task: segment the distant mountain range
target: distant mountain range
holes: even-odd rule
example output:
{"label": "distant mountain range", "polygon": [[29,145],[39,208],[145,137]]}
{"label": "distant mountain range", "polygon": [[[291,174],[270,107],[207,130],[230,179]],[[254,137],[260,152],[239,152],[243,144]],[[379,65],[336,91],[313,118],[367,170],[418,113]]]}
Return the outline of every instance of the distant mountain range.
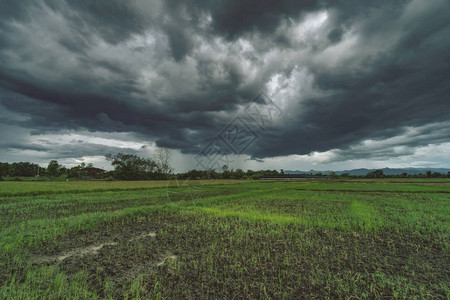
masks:
{"label": "distant mountain range", "polygon": [[[400,175],[404,173],[411,175],[426,174],[427,171],[436,172],[447,174],[450,170],[449,168],[382,168],[384,175]],[[329,170],[325,171],[309,170],[311,171],[288,170],[284,170],[284,174],[314,174],[319,173],[326,174],[330,174],[334,172],[338,175],[341,175],[347,173],[350,175],[358,176],[365,175],[370,172],[372,172],[379,169],[369,169],[362,168],[356,169],[339,171],[333,171]]]}

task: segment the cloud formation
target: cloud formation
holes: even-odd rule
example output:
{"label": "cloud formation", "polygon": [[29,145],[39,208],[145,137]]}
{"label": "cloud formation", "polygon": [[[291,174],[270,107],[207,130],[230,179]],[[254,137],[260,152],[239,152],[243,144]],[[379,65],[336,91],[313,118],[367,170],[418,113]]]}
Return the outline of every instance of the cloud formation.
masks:
{"label": "cloud formation", "polygon": [[[283,111],[282,117],[271,122],[266,131],[243,153],[255,159],[334,151],[336,161],[375,157],[369,141],[391,141],[406,135],[410,138],[401,145],[402,151],[393,151],[395,145],[387,143],[382,153],[386,158],[412,154],[417,147],[449,141],[450,97],[450,5],[447,0],[379,1],[262,1],[63,1],[49,0],[45,1],[3,1],[0,6],[0,91],[2,148],[47,152],[52,148],[17,141],[17,135],[9,134],[7,126],[13,126],[17,132],[29,131],[34,136],[80,131],[122,137],[127,135],[136,142],[151,143],[175,149],[187,154],[196,153],[203,147],[244,109],[260,91],[265,91]],[[58,151],[61,157],[97,155],[118,149],[82,144],[65,151]],[[409,133],[434,128],[424,138]]]}

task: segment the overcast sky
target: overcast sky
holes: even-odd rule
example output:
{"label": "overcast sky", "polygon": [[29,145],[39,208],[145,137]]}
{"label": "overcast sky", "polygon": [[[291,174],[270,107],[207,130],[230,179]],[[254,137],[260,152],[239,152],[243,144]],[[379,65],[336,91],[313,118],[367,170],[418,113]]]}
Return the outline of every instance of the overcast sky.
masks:
{"label": "overcast sky", "polygon": [[222,0],[160,1],[155,0],[107,1],[31,0],[11,1],[1,0],[0,5],[0,161],[31,161],[46,165],[52,158],[68,166],[91,161],[98,167],[110,168],[104,159],[104,154],[124,152],[152,158],[156,146],[173,148],[173,163],[178,171],[201,167],[197,154],[215,143],[215,150],[234,168],[310,170],[392,167],[450,167],[450,0],[386,1],[279,0],[263,1]]}

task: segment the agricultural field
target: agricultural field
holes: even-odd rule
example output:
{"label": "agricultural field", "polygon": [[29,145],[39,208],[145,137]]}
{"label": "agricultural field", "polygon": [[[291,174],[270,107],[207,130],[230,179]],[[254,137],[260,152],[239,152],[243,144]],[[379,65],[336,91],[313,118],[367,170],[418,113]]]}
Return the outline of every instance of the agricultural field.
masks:
{"label": "agricultural field", "polygon": [[0,182],[0,299],[140,299],[164,299],[315,298],[319,299],[330,298],[427,298],[448,299],[450,295],[450,234],[450,179],[392,180],[307,181],[268,181],[106,182]]}

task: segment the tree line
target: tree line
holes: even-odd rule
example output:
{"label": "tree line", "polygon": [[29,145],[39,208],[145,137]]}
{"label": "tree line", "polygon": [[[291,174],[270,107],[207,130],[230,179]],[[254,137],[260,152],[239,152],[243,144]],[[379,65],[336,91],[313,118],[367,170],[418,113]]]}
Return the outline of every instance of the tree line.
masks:
{"label": "tree line", "polygon": [[[220,171],[212,170],[192,170],[182,173],[173,174],[173,169],[170,164],[171,154],[170,150],[163,148],[158,150],[154,158],[145,158],[132,154],[119,153],[114,155],[110,154],[106,155],[106,158],[114,168],[114,170],[108,171],[97,168],[91,163],[88,164],[82,163],[74,167],[68,168],[60,164],[55,160],[51,160],[46,167],[42,167],[37,164],[28,162],[0,163],[0,179],[5,178],[20,180],[20,177],[33,177],[40,178],[44,177],[64,179],[70,178],[77,179],[128,180],[149,180],[192,179],[258,179],[263,176],[272,175],[279,175],[283,174],[283,170],[255,170],[230,169],[227,165],[222,166]],[[426,174],[412,175],[405,173],[398,175],[385,175],[381,169],[370,172],[364,176],[354,176],[347,174],[337,175],[336,173],[326,174],[330,177],[335,178],[402,178],[410,177],[415,178],[442,178],[446,177],[450,178],[450,172],[446,174],[435,172],[427,171]],[[321,176],[321,173],[311,174],[312,175]]]}
{"label": "tree line", "polygon": [[93,168],[93,164],[88,164],[82,163],[79,165],[71,168],[67,168],[59,163],[55,160],[51,160],[47,167],[42,167],[37,164],[28,162],[24,162],[4,163],[0,162],[0,178],[11,177],[33,177],[40,178],[38,177],[67,178],[78,178],[87,177],[89,172],[83,170],[87,168]]}
{"label": "tree line", "polygon": [[265,175],[277,175],[281,173],[276,170],[249,170],[245,171],[241,169],[232,170],[225,164],[220,171],[212,170],[191,170],[187,172],[175,174],[170,163],[171,151],[163,148],[157,151],[155,158],[145,158],[132,154],[119,153],[114,155],[109,154],[105,156],[114,168],[114,170],[106,171],[94,167],[93,163],[87,164],[83,163],[74,167],[68,168],[60,164],[55,160],[51,160],[46,167],[42,167],[37,164],[28,162],[8,163],[0,163],[0,178],[15,178],[19,181],[21,177],[33,177],[40,178],[44,177],[64,179],[72,178],[75,179],[86,179],[149,180],[192,179],[257,179]]}
{"label": "tree line", "polygon": [[424,174],[412,174],[404,173],[396,175],[388,175],[384,174],[383,169],[378,169],[380,170],[375,170],[368,173],[363,177],[370,178],[443,178],[447,177],[450,178],[450,171],[446,174],[438,172],[426,171],[426,173]]}

